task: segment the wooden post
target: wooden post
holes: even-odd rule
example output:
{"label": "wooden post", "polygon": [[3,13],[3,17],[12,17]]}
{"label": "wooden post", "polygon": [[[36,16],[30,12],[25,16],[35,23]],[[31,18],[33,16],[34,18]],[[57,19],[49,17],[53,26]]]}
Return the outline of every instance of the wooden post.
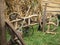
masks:
{"label": "wooden post", "polygon": [[6,42],[6,33],[5,30],[6,32],[5,28],[5,24],[4,15],[4,11],[5,7],[4,0],[0,0],[0,45],[7,45]]}
{"label": "wooden post", "polygon": [[43,24],[42,29],[43,27],[43,31],[44,33],[46,22],[46,14],[47,4],[46,2],[44,7],[43,14]]}

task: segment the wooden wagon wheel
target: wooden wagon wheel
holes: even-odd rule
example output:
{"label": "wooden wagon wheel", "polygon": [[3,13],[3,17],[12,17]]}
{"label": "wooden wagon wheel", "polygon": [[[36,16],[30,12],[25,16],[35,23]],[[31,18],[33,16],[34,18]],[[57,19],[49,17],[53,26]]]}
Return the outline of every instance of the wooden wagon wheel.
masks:
{"label": "wooden wagon wheel", "polygon": [[45,32],[50,33],[52,33],[52,31],[56,30],[59,24],[59,20],[58,20],[57,16],[51,13],[50,12],[47,16],[47,18],[46,27],[45,27],[47,31]]}
{"label": "wooden wagon wheel", "polygon": [[8,33],[8,37],[9,39],[7,41],[8,45],[25,45],[23,40],[22,37],[21,32],[20,31],[15,29],[13,25],[12,25],[10,21],[7,20],[6,22],[5,20],[6,24],[7,28],[5,28],[9,31],[7,31]]}

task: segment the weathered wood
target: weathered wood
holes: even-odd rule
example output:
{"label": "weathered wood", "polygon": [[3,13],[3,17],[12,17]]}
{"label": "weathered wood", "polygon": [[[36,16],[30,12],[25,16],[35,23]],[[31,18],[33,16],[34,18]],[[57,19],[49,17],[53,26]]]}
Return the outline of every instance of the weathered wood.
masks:
{"label": "weathered wood", "polygon": [[13,26],[10,21],[6,20],[8,21],[5,21],[7,25],[11,28],[13,33],[17,36],[19,41],[20,41],[22,45],[26,45],[25,44],[20,34],[17,33],[15,28]]}
{"label": "weathered wood", "polygon": [[31,22],[30,18],[29,17],[28,22],[29,26]]}
{"label": "weathered wood", "polygon": [[49,11],[49,10],[46,12],[60,12],[60,11],[57,10],[53,11]]}
{"label": "weathered wood", "polygon": [[27,19],[34,17],[35,17],[39,16],[35,14],[36,15],[27,16],[29,17],[22,17],[19,19],[13,20],[9,22],[13,22],[11,23],[16,22]]}
{"label": "weathered wood", "polygon": [[51,34],[56,34],[56,32],[51,32],[47,31],[46,33]]}
{"label": "weathered wood", "polygon": [[[10,21],[11,23],[15,23],[15,29],[19,29],[18,24],[18,22],[22,22],[22,26],[21,24],[22,27],[31,26],[36,24],[36,22],[33,24],[31,24],[31,18],[33,17],[37,17],[39,15],[35,14],[27,17],[22,17],[18,19],[18,18],[15,20]],[[24,25],[26,23],[24,23],[26,20],[27,18],[27,23],[28,24]],[[34,21],[33,20],[33,22],[34,22]]]}
{"label": "weathered wood", "polygon": [[[55,33],[53,31],[56,30],[59,24],[59,20],[58,20],[57,16],[51,13],[50,14],[47,14],[48,16],[47,17],[49,16],[49,18],[47,18],[49,20],[46,24],[47,25],[47,31],[46,31],[47,33],[51,33],[52,32],[52,33]],[[57,20],[53,21],[53,18]],[[51,28],[51,24],[53,26],[53,28]],[[49,15],[50,15],[50,16]],[[52,16],[53,16],[53,17]]]}
{"label": "weathered wood", "polygon": [[[18,22],[15,22],[15,29],[19,28],[18,27]],[[16,17],[16,19],[17,19],[17,18]]]}
{"label": "weathered wood", "polygon": [[43,26],[42,24],[43,31],[44,33],[45,28],[44,30],[46,23],[46,15],[47,3],[45,3],[44,12],[43,10],[43,15],[42,20],[43,18],[42,22],[43,20]]}
{"label": "weathered wood", "polygon": [[21,17],[22,19],[26,19],[34,17],[37,17],[39,15],[35,14],[27,17]]}
{"label": "weathered wood", "polygon": [[57,25],[53,22],[46,23],[49,25],[51,25],[51,24],[55,26],[59,26]]}
{"label": "weathered wood", "polygon": [[48,1],[42,1],[45,2],[55,4],[56,4],[60,5],[60,3]]}
{"label": "weathered wood", "polygon": [[37,23],[33,23],[31,24],[30,24],[22,26],[23,27],[31,26],[39,24]]}
{"label": "weathered wood", "polygon": [[10,21],[11,23],[21,21],[23,19],[18,19]]}
{"label": "weathered wood", "polygon": [[[60,6],[48,6],[46,7],[55,8],[60,8]],[[44,4],[43,6],[45,6]]]}
{"label": "weathered wood", "polygon": [[6,34],[5,25],[5,21],[4,18],[5,20],[4,14],[5,4],[4,0],[0,0],[0,45],[7,45],[6,38]]}

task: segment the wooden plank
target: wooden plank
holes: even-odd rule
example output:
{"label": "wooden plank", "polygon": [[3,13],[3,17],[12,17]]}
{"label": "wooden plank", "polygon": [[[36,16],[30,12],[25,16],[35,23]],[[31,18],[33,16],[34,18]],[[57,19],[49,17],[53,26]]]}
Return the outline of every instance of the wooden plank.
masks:
{"label": "wooden plank", "polygon": [[42,2],[49,3],[56,4],[60,5],[60,3],[49,1],[44,1]]}
{"label": "wooden plank", "polygon": [[60,12],[60,11],[56,10],[57,11],[49,11],[49,10],[46,12]]}
{"label": "wooden plank", "polygon": [[[48,6],[46,7],[55,8],[60,8],[60,6]],[[45,6],[44,4],[43,6]]]}
{"label": "wooden plank", "polygon": [[4,11],[5,7],[4,0],[0,0],[0,45],[7,45],[6,39],[6,35],[5,24],[5,20],[3,19],[5,19],[4,15]]}

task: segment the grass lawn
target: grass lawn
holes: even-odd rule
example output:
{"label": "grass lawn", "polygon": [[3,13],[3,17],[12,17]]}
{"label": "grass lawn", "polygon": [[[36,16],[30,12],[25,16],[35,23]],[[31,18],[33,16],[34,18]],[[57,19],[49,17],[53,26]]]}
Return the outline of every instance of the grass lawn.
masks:
{"label": "grass lawn", "polygon": [[48,34],[46,34],[40,31],[37,31],[37,26],[35,26],[34,29],[34,34],[31,36],[24,37],[24,42],[25,40],[26,45],[60,45],[60,27],[58,27],[58,29],[54,32],[58,32],[57,33],[56,35]]}

